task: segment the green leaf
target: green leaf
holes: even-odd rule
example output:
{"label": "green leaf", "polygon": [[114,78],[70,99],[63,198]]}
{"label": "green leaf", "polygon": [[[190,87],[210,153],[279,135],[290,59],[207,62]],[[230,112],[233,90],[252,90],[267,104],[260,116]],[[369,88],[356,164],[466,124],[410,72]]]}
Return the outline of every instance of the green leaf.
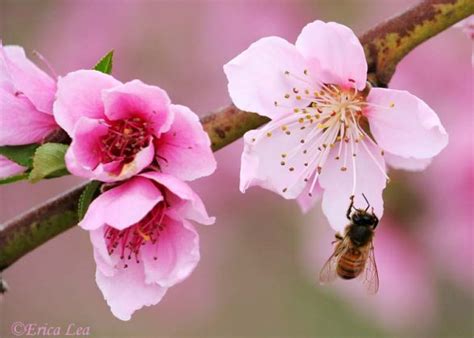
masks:
{"label": "green leaf", "polygon": [[28,144],[30,145],[12,146],[0,146],[0,155],[4,156],[10,160],[22,166],[29,168],[31,168],[32,164],[32,159],[36,150],[40,146],[37,144]]}
{"label": "green leaf", "polygon": [[55,178],[60,177],[67,175],[70,175],[70,172],[66,169],[68,168],[64,168],[57,170],[50,174],[46,177],[47,179],[51,178]]}
{"label": "green leaf", "polygon": [[111,74],[112,73],[113,59],[114,50],[112,50],[106,54],[94,67],[93,69],[107,74]]}
{"label": "green leaf", "polygon": [[34,183],[44,178],[54,174],[60,171],[66,170],[66,167],[64,157],[66,152],[68,148],[68,145],[57,143],[45,143],[38,148],[35,153],[33,159],[33,168],[29,176],[29,180]]}
{"label": "green leaf", "polygon": [[19,174],[12,176],[7,177],[0,179],[0,185],[12,183],[22,180],[28,179],[29,174],[27,173],[21,173],[23,174]]}
{"label": "green leaf", "polygon": [[78,208],[78,220],[81,221],[85,215],[90,205],[96,194],[97,190],[101,184],[101,182],[97,181],[91,181],[85,188],[81,195],[79,199]]}

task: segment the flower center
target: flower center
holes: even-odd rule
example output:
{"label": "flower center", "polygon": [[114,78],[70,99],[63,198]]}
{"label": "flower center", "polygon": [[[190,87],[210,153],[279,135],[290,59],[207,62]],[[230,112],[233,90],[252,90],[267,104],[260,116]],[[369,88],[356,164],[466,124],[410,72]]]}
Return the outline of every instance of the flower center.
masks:
{"label": "flower center", "polygon": [[[302,76],[285,71],[285,75],[303,84],[299,87],[293,87],[291,91],[284,94],[284,100],[274,102],[275,106],[289,109],[297,115],[289,116],[278,125],[286,135],[299,137],[299,145],[280,154],[281,158],[277,159],[281,166],[286,166],[290,172],[298,172],[302,175],[305,182],[311,181],[310,195],[328,157],[332,156],[341,163],[340,171],[348,171],[348,161],[352,162],[353,185],[352,190],[354,194],[356,187],[356,157],[360,148],[367,152],[384,176],[388,179],[384,169],[369,148],[368,142],[383,155],[383,152],[369,134],[367,130],[367,120],[363,114],[365,108],[371,106],[366,99],[370,90],[370,85],[360,92],[355,88],[343,88],[335,84],[320,83],[320,91],[311,90],[312,84],[307,77],[309,73],[305,70]],[[295,107],[285,105],[285,101],[291,98],[302,103]],[[273,130],[266,133],[267,138],[272,136]],[[287,192],[287,188],[283,188],[283,193]],[[353,84],[356,81],[350,80]]]}
{"label": "flower center", "polygon": [[140,118],[136,117],[132,118],[109,122],[108,133],[101,138],[101,163],[108,163],[114,161],[121,161],[125,164],[133,161],[134,157],[139,151],[148,146],[149,140],[150,132],[147,126],[147,122]]}
{"label": "flower center", "polygon": [[[109,255],[118,254],[121,260],[131,260],[133,256],[138,264],[139,262],[139,256],[142,245],[150,244],[156,246],[159,240],[160,234],[166,227],[163,223],[166,207],[164,203],[160,203],[154,208],[140,221],[123,230],[119,230],[107,225],[104,233],[104,237],[106,241],[106,245]],[[124,267],[125,268],[129,267],[125,262]],[[153,259],[157,260],[156,255]]]}

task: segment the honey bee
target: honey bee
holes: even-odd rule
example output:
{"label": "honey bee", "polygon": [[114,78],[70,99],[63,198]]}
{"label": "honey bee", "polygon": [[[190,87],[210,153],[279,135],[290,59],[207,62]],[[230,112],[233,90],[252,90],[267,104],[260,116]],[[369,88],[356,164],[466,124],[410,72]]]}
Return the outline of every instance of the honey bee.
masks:
{"label": "honey bee", "polygon": [[[362,194],[367,204],[366,210],[354,208],[354,196],[350,197],[351,202],[345,216],[351,221],[346,227],[342,236],[338,233],[336,234],[335,247],[334,253],[329,258],[321,270],[320,275],[320,283],[325,284],[334,281],[338,275],[341,279],[353,279],[360,276],[363,278],[363,282],[369,294],[374,294],[378,291],[379,283],[377,268],[375,260],[373,243],[374,231],[377,226],[379,221],[372,206],[370,214],[368,211],[370,204],[364,194]],[[351,213],[353,208],[355,211]]]}

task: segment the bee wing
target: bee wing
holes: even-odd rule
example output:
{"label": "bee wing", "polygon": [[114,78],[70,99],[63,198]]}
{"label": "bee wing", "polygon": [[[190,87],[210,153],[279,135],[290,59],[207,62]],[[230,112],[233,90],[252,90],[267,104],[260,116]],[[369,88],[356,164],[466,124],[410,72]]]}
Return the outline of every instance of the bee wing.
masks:
{"label": "bee wing", "polygon": [[338,243],[333,254],[329,258],[325,263],[322,268],[320,272],[319,280],[321,284],[327,284],[335,280],[337,276],[337,272],[336,272],[338,260],[341,255],[348,247],[345,241],[343,241]]}
{"label": "bee wing", "polygon": [[377,267],[375,259],[373,242],[371,243],[366,263],[363,283],[366,288],[367,292],[372,295],[377,293],[379,286],[379,280]]}

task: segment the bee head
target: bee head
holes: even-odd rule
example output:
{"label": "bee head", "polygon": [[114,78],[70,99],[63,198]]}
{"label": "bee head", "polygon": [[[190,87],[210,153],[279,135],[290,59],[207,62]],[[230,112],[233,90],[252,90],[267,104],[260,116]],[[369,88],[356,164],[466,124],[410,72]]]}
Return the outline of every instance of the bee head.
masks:
{"label": "bee head", "polygon": [[378,221],[377,217],[373,214],[366,212],[362,210],[358,210],[352,214],[351,219],[353,224],[360,226],[365,226],[375,228],[376,225]]}

